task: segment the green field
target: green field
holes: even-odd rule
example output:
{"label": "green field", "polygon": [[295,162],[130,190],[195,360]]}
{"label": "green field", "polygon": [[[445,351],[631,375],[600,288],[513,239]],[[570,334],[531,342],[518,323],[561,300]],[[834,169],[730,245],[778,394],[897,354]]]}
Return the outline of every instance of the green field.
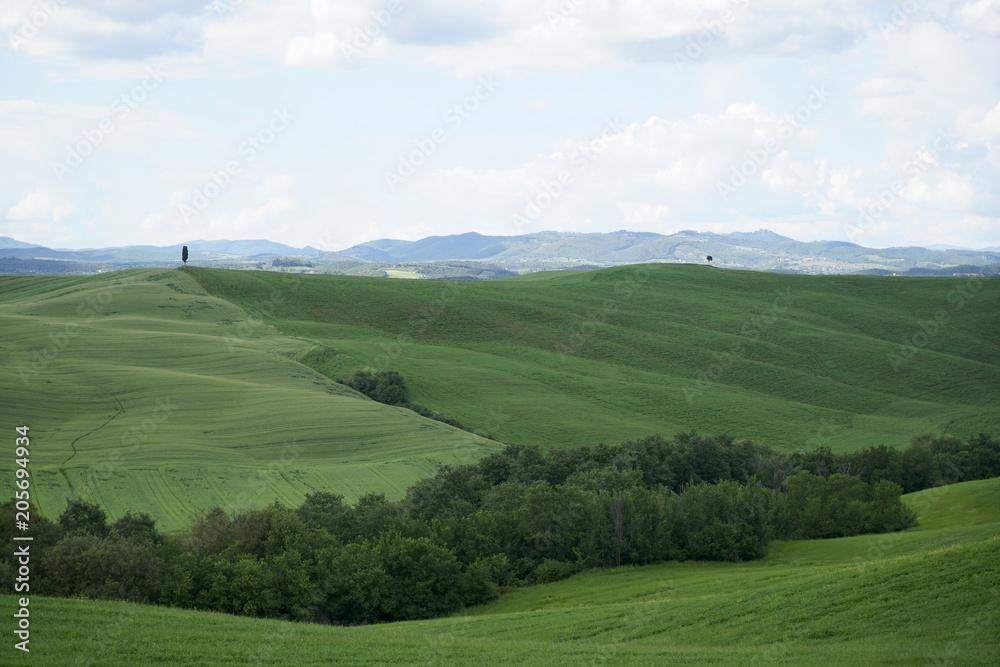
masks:
{"label": "green field", "polygon": [[[961,437],[1000,430],[1000,280],[984,280],[970,285],[967,278],[813,277],[661,264],[612,268],[591,272],[550,272],[488,282],[397,281],[313,275],[289,289],[285,275],[198,270],[194,274],[209,292],[251,310],[280,293],[281,303],[264,309],[267,320],[286,335],[318,345],[304,360],[331,377],[344,377],[359,364],[398,371],[408,380],[413,400],[500,440],[551,447],[594,444],[694,428],[760,440],[780,449],[798,449],[824,442],[839,450],[879,444],[905,446],[914,433],[947,431]],[[900,353],[901,340],[916,336],[924,344],[895,370],[888,355]],[[919,323],[932,319],[940,308],[948,318],[925,341]]]}
{"label": "green field", "polygon": [[[238,511],[275,502],[296,506],[310,490],[335,490],[351,501],[370,490],[398,499],[407,487],[442,464],[471,462],[505,441],[551,447],[586,445],[696,428],[707,433],[727,432],[787,450],[828,442],[835,450],[880,444],[904,446],[914,433],[946,431],[961,436],[1000,432],[1000,340],[996,336],[1000,298],[996,280],[781,275],[682,265],[647,265],[582,272],[551,272],[486,282],[384,279],[199,269],[140,270],[86,277],[0,276],[0,395],[4,429],[31,426],[35,508],[54,519],[70,495],[95,500],[115,519],[127,509],[151,513],[164,531],[175,530],[215,504]],[[334,382],[364,365],[401,372],[410,388],[411,400],[461,422],[491,440],[372,401]],[[940,309],[948,317],[897,370],[888,358]],[[8,475],[13,462],[0,462],[0,473]]]}
{"label": "green field", "polygon": [[[735,564],[690,562],[586,572],[561,582],[514,591],[491,604],[449,618],[350,628],[249,619],[216,614],[115,603],[32,597],[31,656],[5,646],[4,664],[315,664],[517,664],[554,665],[683,664],[996,665],[1000,649],[1000,480],[994,479],[931,489],[903,497],[918,516],[919,526],[904,533],[772,544],[771,554],[760,561]],[[14,606],[12,596],[1,596],[8,609]]]}
{"label": "green field", "polygon": [[[3,423],[13,444],[14,426],[29,425],[32,439],[30,466],[36,510],[53,519],[65,508],[65,497],[78,495],[99,503],[114,518],[129,510],[150,512],[167,532],[187,525],[195,514],[218,504],[238,511],[279,501],[296,507],[310,490],[334,490],[353,500],[372,489],[399,498],[406,488],[444,463],[470,462],[496,444],[405,410],[376,403],[294,361],[307,345],[280,335],[262,322],[248,323],[246,313],[232,304],[208,295],[189,275],[177,270],[125,271],[111,277],[67,278],[0,277],[0,313]],[[30,366],[33,350],[54,357],[41,365]],[[0,468],[10,471],[12,456]]]}

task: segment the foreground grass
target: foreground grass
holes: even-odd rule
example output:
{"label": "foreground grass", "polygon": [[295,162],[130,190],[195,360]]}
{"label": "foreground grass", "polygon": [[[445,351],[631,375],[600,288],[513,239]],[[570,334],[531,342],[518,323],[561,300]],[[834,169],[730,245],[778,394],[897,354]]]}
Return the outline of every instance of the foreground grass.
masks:
{"label": "foreground grass", "polygon": [[[450,618],[354,628],[324,627],[119,603],[32,598],[32,653],[29,657],[5,646],[2,660],[10,664],[320,664],[706,664],[936,664],[995,665],[1000,649],[1000,479],[935,488],[905,497],[922,524],[901,534],[775,544],[769,557],[752,563],[677,563],[585,573],[565,581],[512,592],[492,604]],[[13,607],[13,597],[3,597],[7,609]]]}

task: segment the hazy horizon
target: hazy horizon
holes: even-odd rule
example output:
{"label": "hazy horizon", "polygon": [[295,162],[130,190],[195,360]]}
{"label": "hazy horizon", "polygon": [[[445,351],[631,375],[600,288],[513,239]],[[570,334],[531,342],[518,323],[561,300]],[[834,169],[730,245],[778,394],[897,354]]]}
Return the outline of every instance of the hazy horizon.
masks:
{"label": "hazy horizon", "polygon": [[[400,239],[385,237],[378,239],[373,238],[348,246],[325,250],[307,245],[298,246],[268,238],[210,238],[188,239],[160,244],[144,243],[103,246],[64,246],[41,243],[10,237],[14,241],[55,250],[76,251],[109,249],[113,248],[152,247],[165,248],[200,242],[247,242],[258,241],[285,245],[297,250],[305,250],[309,247],[326,252],[340,252],[365,243],[381,240],[395,240],[418,241],[424,238],[455,236],[476,232],[459,232],[454,234],[432,235],[418,239]],[[991,250],[990,246],[979,248],[942,244],[932,244],[928,246],[868,246],[862,243],[856,245],[873,249],[885,249],[901,247],[921,247],[931,250],[939,250],[943,249],[973,251],[1000,252],[1000,250]],[[649,233],[623,229],[610,232],[559,232],[555,230],[540,230],[536,232],[527,232],[523,235],[550,233],[574,234]],[[765,229],[753,230],[755,231],[736,230],[729,232],[698,232],[705,234],[719,234],[723,235],[740,234],[752,234],[760,231],[775,233]],[[786,237],[798,242],[842,242],[835,239],[818,239],[814,241],[805,241],[791,237]],[[665,236],[698,230],[678,230],[661,234]]]}

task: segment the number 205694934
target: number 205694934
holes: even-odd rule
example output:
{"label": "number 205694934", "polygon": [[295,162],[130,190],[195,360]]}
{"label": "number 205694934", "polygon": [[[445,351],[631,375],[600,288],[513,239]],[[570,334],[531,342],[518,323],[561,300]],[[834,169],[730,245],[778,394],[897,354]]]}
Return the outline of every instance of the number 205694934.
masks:
{"label": "number 205694934", "polygon": [[[28,436],[29,426],[20,426],[15,429],[18,435],[15,439],[15,475],[14,524],[19,533],[13,536],[17,575],[14,581],[14,592],[26,595],[30,590],[30,543],[33,538],[25,534],[28,530],[30,521],[30,473],[28,469],[30,457],[30,440]],[[25,596],[18,599],[17,610],[14,615],[16,626],[14,633],[21,642],[15,642],[14,647],[29,653],[30,622],[29,617],[29,598]]]}

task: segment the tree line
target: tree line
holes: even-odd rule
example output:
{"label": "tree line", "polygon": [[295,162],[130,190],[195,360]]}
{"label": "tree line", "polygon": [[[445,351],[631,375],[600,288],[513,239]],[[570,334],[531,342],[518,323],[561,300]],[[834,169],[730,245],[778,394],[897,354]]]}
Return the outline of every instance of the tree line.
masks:
{"label": "tree line", "polygon": [[[770,540],[822,538],[901,530],[914,525],[914,517],[901,501],[900,494],[946,483],[1000,476],[1000,441],[982,434],[964,442],[949,436],[916,435],[904,451],[883,447],[836,453],[825,447],[787,454],[725,435],[705,436],[693,431],[668,438],[657,436],[617,444],[551,450],[511,445],[468,466],[444,466],[393,503],[380,494],[367,494],[351,505],[341,495],[325,492],[309,493],[299,508],[272,507],[230,514],[216,507],[179,534],[163,536],[148,515],[129,512],[110,524],[100,506],[73,499],[55,522],[33,516],[34,550],[32,592],[49,595],[126,600],[263,617],[342,624],[370,623],[433,617],[496,599],[506,589],[562,579],[583,569],[646,564],[670,560],[751,560],[765,556]],[[6,540],[14,534],[14,500],[0,506]],[[13,582],[17,566],[9,553],[0,558],[2,579]]]}

